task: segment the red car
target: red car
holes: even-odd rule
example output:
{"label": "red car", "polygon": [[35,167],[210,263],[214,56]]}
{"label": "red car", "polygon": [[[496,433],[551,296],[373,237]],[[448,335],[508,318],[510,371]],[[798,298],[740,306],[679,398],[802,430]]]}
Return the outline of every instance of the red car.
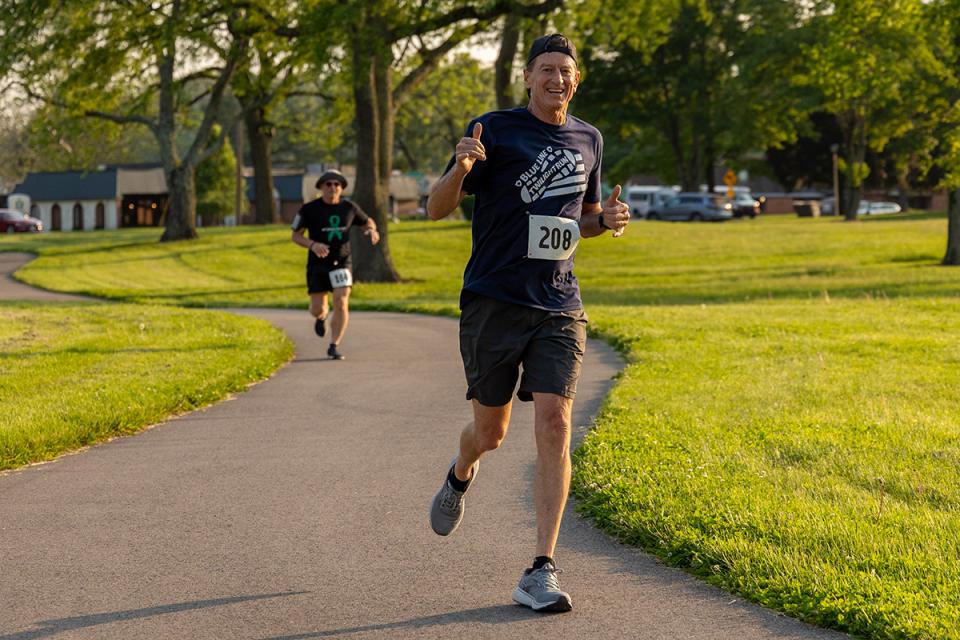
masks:
{"label": "red car", "polygon": [[43,230],[43,226],[41,221],[24,214],[19,211],[11,209],[0,209],[0,233],[27,232],[39,232]]}

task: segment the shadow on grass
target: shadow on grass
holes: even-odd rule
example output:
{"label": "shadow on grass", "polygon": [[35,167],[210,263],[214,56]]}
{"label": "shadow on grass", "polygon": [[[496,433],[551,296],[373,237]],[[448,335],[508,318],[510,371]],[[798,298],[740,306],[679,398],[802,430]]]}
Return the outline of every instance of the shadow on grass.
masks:
{"label": "shadow on grass", "polygon": [[6,359],[17,360],[47,356],[59,356],[68,354],[77,355],[95,354],[108,355],[125,353],[129,354],[201,352],[206,351],[215,351],[220,352],[227,351],[246,350],[247,347],[228,343],[221,343],[198,348],[188,349],[172,347],[166,348],[145,347],[108,349],[104,348],[85,348],[77,347],[31,352],[0,352],[0,360]]}
{"label": "shadow on grass", "polygon": [[221,598],[183,602],[157,606],[46,620],[36,623],[37,629],[1,635],[0,640],[30,640],[51,637],[56,635],[123,621],[149,618],[162,615],[229,605],[253,601],[301,595],[309,592],[297,591]]}
{"label": "shadow on grass", "polygon": [[[273,242],[243,245],[221,244],[207,244],[186,250],[180,250],[178,245],[163,245],[153,242],[135,242],[119,244],[105,244],[101,246],[91,246],[69,251],[45,252],[39,256],[41,260],[96,253],[101,253],[107,249],[111,251],[135,248],[157,249],[162,255],[137,255],[113,257],[106,259],[84,262],[84,266],[98,266],[122,264],[134,261],[141,261],[163,259],[176,259],[184,261],[184,257],[201,256],[207,253],[252,252],[288,243],[294,245],[285,240]],[[61,269],[61,265],[47,266],[41,262],[35,269]],[[22,251],[36,255],[36,252]]]}
{"label": "shadow on grass", "polygon": [[[838,286],[829,282],[805,287],[769,287],[744,288],[735,292],[715,291],[678,287],[680,291],[673,293],[648,287],[619,287],[606,289],[592,285],[585,286],[583,293],[584,304],[588,306],[599,305],[632,307],[653,306],[683,306],[707,304],[733,304],[763,301],[799,301],[822,297],[826,294],[833,299],[921,299],[933,296],[951,298],[960,297],[960,290],[954,281],[923,283],[910,282],[888,283],[878,283],[861,286]],[[942,266],[928,264],[922,265],[917,260],[915,266]]]}
{"label": "shadow on grass", "polygon": [[389,230],[389,235],[409,233],[421,233],[430,232],[430,233],[455,231],[460,232],[471,227],[471,223],[466,221],[452,223],[438,224],[435,228],[431,228],[425,225],[412,228],[408,226],[405,227],[401,225],[395,226],[391,226]]}
{"label": "shadow on grass", "polygon": [[[198,290],[180,293],[163,292],[153,293],[132,293],[128,295],[116,297],[111,299],[134,301],[147,301],[155,299],[174,301],[185,306],[198,306],[198,299],[216,296],[227,296],[231,295],[293,290],[304,290],[304,298],[306,298],[305,285],[299,284],[290,285],[236,289],[221,289],[213,291]],[[221,303],[229,306],[230,302],[212,301],[210,307]],[[250,301],[243,301],[238,304],[257,304]],[[273,302],[269,302],[264,306],[275,306]]]}
{"label": "shadow on grass", "polygon": [[946,220],[947,216],[946,212],[940,211],[919,211],[915,212],[908,212],[896,214],[880,215],[862,215],[859,219],[864,222],[898,222],[909,221],[932,220],[937,220],[941,219]]}

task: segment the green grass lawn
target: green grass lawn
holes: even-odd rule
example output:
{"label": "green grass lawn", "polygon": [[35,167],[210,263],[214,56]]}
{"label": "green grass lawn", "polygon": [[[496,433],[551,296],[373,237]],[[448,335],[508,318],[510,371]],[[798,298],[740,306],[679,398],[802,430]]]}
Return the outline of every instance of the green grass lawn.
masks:
{"label": "green grass lawn", "polygon": [[[960,639],[960,411],[956,390],[960,381],[960,270],[938,266],[945,247],[946,223],[942,216],[902,215],[849,223],[833,219],[776,217],[711,225],[634,222],[624,238],[585,240],[576,263],[593,331],[626,354],[629,364],[576,458],[574,489],[580,509],[607,531],[730,590],[800,618],[874,638]],[[291,244],[285,227],[202,230],[199,241],[158,246],[156,230],[53,235],[0,240],[0,249],[32,250],[40,255],[19,277],[38,286],[104,296],[127,302],[157,302],[197,306],[307,306],[303,282],[304,251]],[[406,283],[395,285],[361,283],[355,287],[353,306],[453,312],[470,244],[466,223],[401,223],[390,228],[390,248]]]}
{"label": "green grass lawn", "polygon": [[0,422],[0,470],[49,459],[68,451],[121,434],[132,433],[177,413],[207,405],[264,378],[292,356],[292,346],[283,333],[263,321],[227,313],[152,306],[93,303],[4,303],[0,303]]}

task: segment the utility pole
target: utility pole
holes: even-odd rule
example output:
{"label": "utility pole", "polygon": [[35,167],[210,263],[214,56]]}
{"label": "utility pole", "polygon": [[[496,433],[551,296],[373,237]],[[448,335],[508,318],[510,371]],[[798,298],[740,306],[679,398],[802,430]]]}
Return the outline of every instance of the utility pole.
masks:
{"label": "utility pole", "polygon": [[841,215],[841,211],[839,195],[839,183],[838,158],[839,144],[835,143],[830,146],[832,154],[832,161],[834,205],[833,212],[834,215]]}

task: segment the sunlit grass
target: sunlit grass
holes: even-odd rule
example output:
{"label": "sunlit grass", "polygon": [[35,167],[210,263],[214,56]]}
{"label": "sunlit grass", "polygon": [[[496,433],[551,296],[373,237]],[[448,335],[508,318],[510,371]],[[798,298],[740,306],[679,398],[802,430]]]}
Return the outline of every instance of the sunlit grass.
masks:
{"label": "sunlit grass", "polygon": [[[728,589],[801,618],[875,638],[960,639],[960,520],[960,413],[956,390],[960,379],[960,270],[939,266],[947,236],[944,216],[906,215],[858,222],[778,217],[711,225],[634,222],[626,236],[583,241],[576,266],[593,331],[625,353],[630,362],[576,458],[574,485],[580,508],[604,529]],[[204,229],[199,241],[158,246],[155,231],[0,240],[0,248],[31,249],[42,256],[19,275],[38,286],[123,299],[200,306],[307,306],[303,280],[305,254],[290,242],[288,228]],[[471,245],[466,223],[405,222],[391,227],[390,247],[404,284],[357,284],[353,306],[455,313],[462,273]]]}
{"label": "sunlit grass", "polygon": [[210,404],[267,376],[292,356],[292,346],[282,333],[264,321],[227,313],[176,308],[90,303],[0,303],[0,433],[0,470],[52,458],[64,452],[122,434],[131,433],[174,414]]}

